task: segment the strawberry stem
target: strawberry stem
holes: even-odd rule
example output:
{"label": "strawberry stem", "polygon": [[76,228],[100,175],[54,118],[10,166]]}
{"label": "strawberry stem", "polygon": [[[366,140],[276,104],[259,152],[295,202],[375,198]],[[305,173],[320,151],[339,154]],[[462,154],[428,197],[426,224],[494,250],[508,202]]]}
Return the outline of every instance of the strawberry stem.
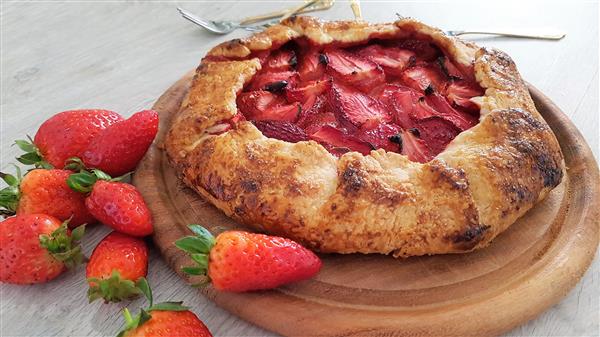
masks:
{"label": "strawberry stem", "polygon": [[16,140],[15,143],[21,150],[25,152],[24,154],[16,158],[20,163],[27,165],[34,165],[35,168],[51,169],[54,167],[44,160],[42,155],[30,136],[27,136],[28,140]]}
{"label": "strawberry stem", "polygon": [[44,234],[40,235],[39,238],[40,245],[49,251],[54,258],[64,263],[65,266],[70,269],[82,263],[86,259],[82,252],[79,242],[83,236],[85,231],[85,225],[79,226],[69,233],[68,225],[69,219],[62,223],[60,227],[53,231],[50,235]]}

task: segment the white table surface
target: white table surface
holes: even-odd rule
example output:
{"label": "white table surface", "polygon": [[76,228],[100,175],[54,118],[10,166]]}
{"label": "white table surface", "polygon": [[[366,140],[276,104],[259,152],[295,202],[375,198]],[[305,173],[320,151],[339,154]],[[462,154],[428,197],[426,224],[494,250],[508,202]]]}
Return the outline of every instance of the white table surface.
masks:
{"label": "white table surface", "polygon": [[[10,163],[19,151],[10,145],[13,140],[36,132],[38,125],[54,113],[73,108],[102,108],[113,109],[127,116],[143,108],[149,108],[162,92],[189,70],[195,68],[206,51],[219,42],[246,35],[243,31],[224,36],[215,36],[196,28],[179,17],[175,9],[178,5],[210,19],[239,18],[297,4],[298,2],[275,1],[265,2],[233,1],[192,2],[138,1],[125,2],[79,1],[60,2],[42,1],[16,2],[1,1],[1,81],[0,170],[11,171]],[[446,29],[459,29],[488,27],[553,27],[567,31],[567,37],[559,42],[482,37],[473,40],[479,44],[503,49],[514,58],[524,78],[551,97],[575,123],[598,157],[598,5],[596,1],[555,3],[511,2],[498,0],[473,2],[363,2],[363,13],[366,20],[373,22],[393,21],[397,12]],[[114,336],[122,324],[119,304],[87,303],[84,267],[46,284],[25,287],[4,284],[0,286],[0,336]],[[596,258],[591,268],[565,299],[534,320],[507,333],[512,336],[599,336],[599,259]],[[254,336],[273,335],[238,318],[219,308],[180,280],[153,249],[148,276],[158,300],[184,300],[217,336]],[[349,4],[338,1],[333,9],[317,15],[327,19],[352,19]],[[84,240],[87,255],[108,230],[96,225]],[[130,304],[136,309],[139,300]]]}

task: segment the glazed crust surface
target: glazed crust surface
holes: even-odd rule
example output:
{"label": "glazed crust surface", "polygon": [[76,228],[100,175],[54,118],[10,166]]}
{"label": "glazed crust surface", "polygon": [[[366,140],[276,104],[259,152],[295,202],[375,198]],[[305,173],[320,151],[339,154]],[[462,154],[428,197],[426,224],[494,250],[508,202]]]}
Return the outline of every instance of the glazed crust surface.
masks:
{"label": "glazed crust surface", "polygon": [[[213,48],[198,68],[189,92],[171,126],[164,144],[169,158],[185,183],[229,216],[257,230],[291,238],[322,252],[353,253],[380,253],[401,256],[465,252],[485,246],[551,191],[562,179],[564,168],[563,158],[556,138],[536,109],[513,61],[501,51],[484,49],[445,35],[441,31],[411,19],[404,19],[394,23],[373,25],[356,21],[324,23],[309,17],[298,17],[244,39],[226,42]],[[410,161],[403,155],[379,149],[366,156],[356,152],[347,153],[337,158],[315,141],[291,143],[265,137],[251,122],[239,122],[231,129],[218,135],[210,135],[237,113],[236,95],[261,67],[254,53],[279,47],[292,39],[304,37],[314,44],[356,44],[375,38],[403,38],[414,37],[430,40],[459,65],[474,68],[476,81],[485,89],[485,95],[475,99],[481,110],[480,123],[459,135],[434,160],[423,164]]]}

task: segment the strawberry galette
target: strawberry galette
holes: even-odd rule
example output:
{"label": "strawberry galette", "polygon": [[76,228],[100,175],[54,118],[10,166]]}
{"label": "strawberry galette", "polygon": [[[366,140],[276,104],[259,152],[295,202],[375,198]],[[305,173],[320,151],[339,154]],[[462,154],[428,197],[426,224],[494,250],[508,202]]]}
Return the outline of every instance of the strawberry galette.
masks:
{"label": "strawberry galette", "polygon": [[512,60],[500,51],[479,48],[409,18],[389,24],[372,25],[362,22],[322,22],[310,17],[297,17],[243,40],[231,40],[212,49],[198,68],[188,94],[172,124],[165,143],[168,156],[185,183],[231,217],[258,230],[286,236],[324,252],[392,253],[397,256],[461,252],[483,247],[561,182],[564,164],[557,140],[536,109]]}

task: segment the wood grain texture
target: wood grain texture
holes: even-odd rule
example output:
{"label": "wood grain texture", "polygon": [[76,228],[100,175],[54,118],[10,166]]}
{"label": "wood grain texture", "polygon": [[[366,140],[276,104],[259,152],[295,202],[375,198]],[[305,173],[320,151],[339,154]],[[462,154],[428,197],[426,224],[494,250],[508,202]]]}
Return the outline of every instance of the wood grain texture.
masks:
{"label": "wood grain texture", "polygon": [[[544,201],[537,205],[485,248],[472,253],[396,259],[389,256],[352,254],[348,255],[322,254],[323,267],[317,278],[268,291],[238,294],[217,291],[208,285],[201,292],[221,306],[250,322],[287,336],[380,336],[384,335],[411,336],[442,336],[497,335],[531,319],[559,300],[575,285],[591,263],[598,245],[600,202],[600,180],[598,168],[590,149],[581,135],[560,109],[538,90],[530,87],[536,105],[559,139],[568,169],[565,179]],[[193,265],[193,260],[174,246],[174,241],[191,234],[186,224],[198,223],[213,231],[243,228],[187,187],[178,179],[165,154],[159,147],[188,89],[191,79],[190,73],[168,90],[153,107],[160,114],[161,126],[156,141],[138,167],[132,181],[152,206],[155,230],[154,241],[170,266],[183,277],[188,279],[180,268]],[[495,318],[489,322],[471,318],[478,316]]]}
{"label": "wood grain texture", "polygon": [[[245,1],[162,2],[138,1],[119,2],[49,1],[10,2],[1,0],[0,29],[1,70],[0,129],[0,170],[9,171],[18,149],[9,146],[12,140],[34,133],[41,122],[56,112],[72,108],[99,107],[114,109],[126,116],[140,109],[149,108],[161,93],[186,72],[195,67],[206,52],[217,43],[248,34],[242,30],[226,36],[215,36],[198,29],[180,18],[174,7],[178,5],[210,19],[228,19],[265,12],[288,6],[293,3]],[[370,22],[392,21],[398,12],[446,29],[456,29],[506,26],[514,28],[548,26],[565,30],[568,37],[558,42],[482,37],[470,37],[479,44],[506,50],[516,62],[523,77],[549,96],[577,126],[598,158],[598,6],[596,1],[543,2],[527,1],[462,1],[376,2],[362,0],[364,18]],[[120,305],[87,304],[85,297],[84,269],[81,268],[45,285],[26,287],[0,285],[0,336],[113,336],[121,327]],[[566,298],[532,321],[507,333],[512,336],[600,336],[599,316],[600,308],[600,259],[596,258],[587,273]],[[170,269],[154,250],[151,259],[149,277],[159,301],[180,299],[185,301],[206,323],[216,336],[270,336],[274,334],[246,322],[218,307],[189,286]],[[352,13],[348,5],[339,1],[331,10],[317,15],[330,20],[352,18]],[[84,243],[87,254],[108,230],[104,227],[97,226],[90,229]],[[493,316],[473,319],[493,320]],[[143,301],[131,303],[134,308]]]}

